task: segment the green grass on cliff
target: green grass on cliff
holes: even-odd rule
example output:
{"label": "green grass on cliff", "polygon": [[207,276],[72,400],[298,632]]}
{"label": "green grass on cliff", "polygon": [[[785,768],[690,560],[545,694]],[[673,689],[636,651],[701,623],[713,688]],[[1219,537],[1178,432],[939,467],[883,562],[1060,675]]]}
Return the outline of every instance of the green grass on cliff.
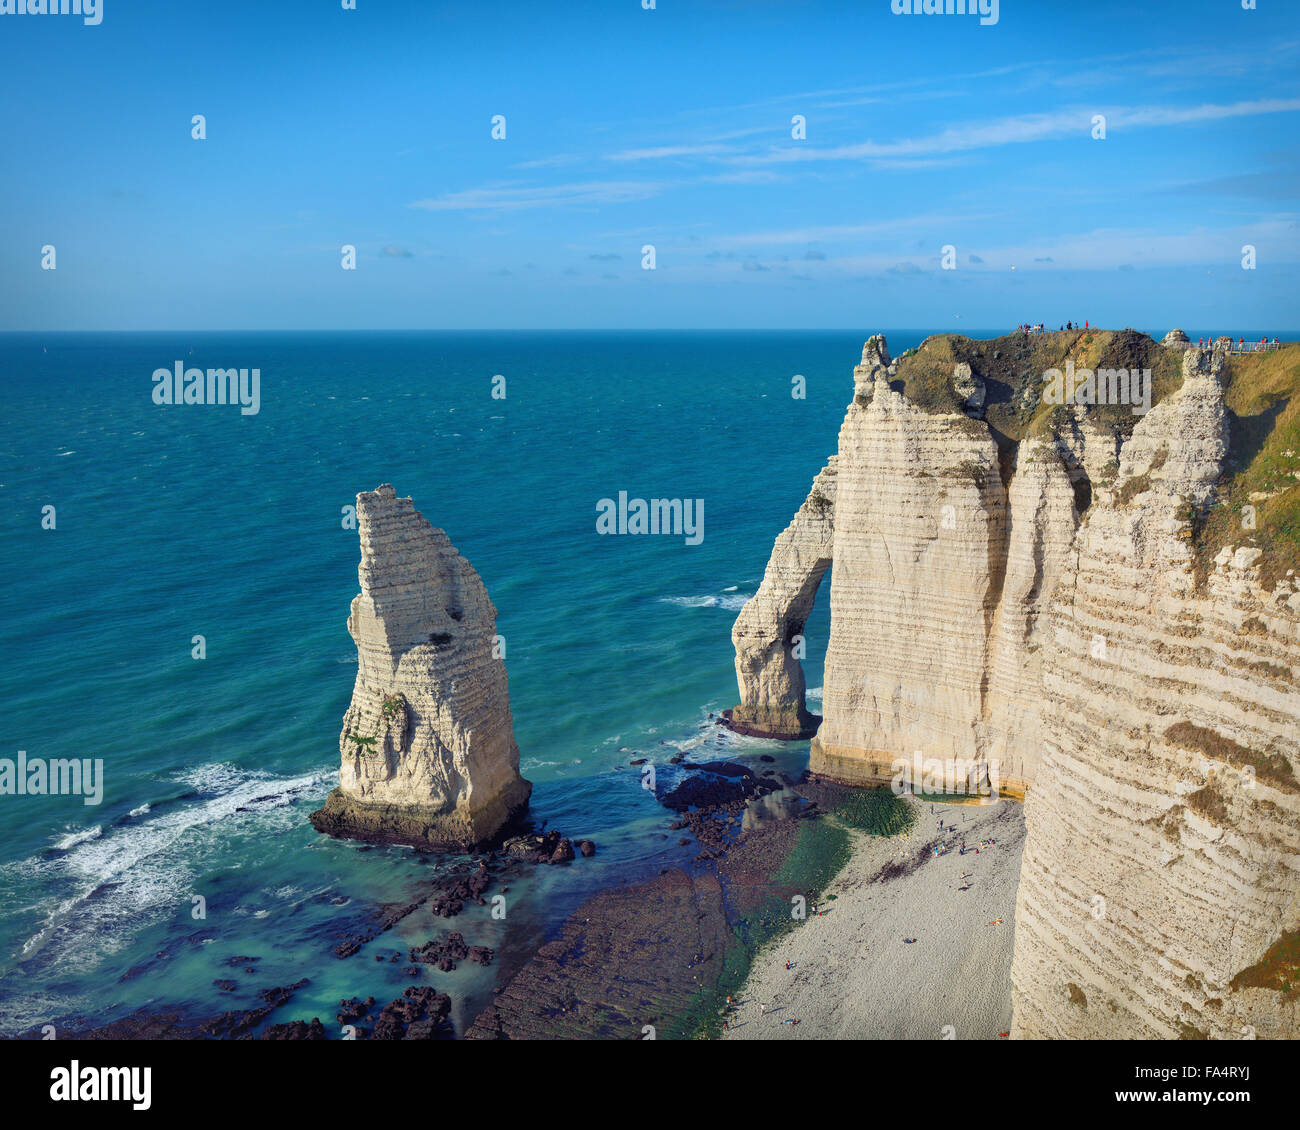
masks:
{"label": "green grass on cliff", "polygon": [[[1225,546],[1261,548],[1261,581],[1270,589],[1290,570],[1300,570],[1300,344],[1293,343],[1275,352],[1230,358],[1226,403],[1229,410],[1231,433],[1228,465],[1216,501],[1194,531],[1198,578],[1203,582],[1213,567],[1213,559]],[[1253,515],[1245,508],[1253,507],[1254,530],[1248,527]]]}
{"label": "green grass on cliff", "polygon": [[[1261,580],[1270,589],[1290,570],[1300,569],[1300,344],[1292,343],[1272,353],[1230,357],[1226,398],[1231,428],[1229,460],[1214,506],[1196,521],[1191,532],[1198,580],[1204,585],[1216,555],[1224,546],[1261,548]],[[925,412],[962,414],[960,399],[953,388],[953,367],[965,361],[986,386],[985,419],[1003,457],[1005,479],[1009,457],[1021,440],[1065,428],[1069,410],[1042,403],[1043,375],[1048,369],[1065,369],[1068,360],[1078,369],[1151,369],[1153,407],[1181,387],[1181,351],[1165,348],[1149,336],[1132,330],[1080,330],[1026,335],[1018,333],[984,341],[953,334],[933,336],[900,358],[894,386]],[[1087,407],[1087,416],[1105,431],[1127,438],[1140,419],[1127,405],[1096,405]],[[1129,485],[1129,495],[1140,492],[1141,481]]]}
{"label": "green grass on cliff", "polygon": [[1239,972],[1231,981],[1230,986],[1234,991],[1244,988],[1256,988],[1272,990],[1290,996],[1300,992],[1300,931],[1289,931],[1281,935],[1257,963]]}
{"label": "green grass on cliff", "polygon": [[[985,416],[1002,450],[1062,422],[1067,409],[1042,403],[1043,378],[1048,369],[1065,369],[1068,360],[1078,369],[1120,368],[1152,370],[1152,405],[1169,395],[1181,385],[1181,353],[1166,349],[1149,336],[1136,331],[1078,330],[1026,335],[1017,333],[990,340],[977,340],[958,335],[937,335],[926,340],[918,349],[899,359],[896,382],[906,396],[928,413],[961,412],[961,402],[953,387],[953,367],[965,361],[986,384]],[[1127,405],[1089,405],[1087,415],[1109,432],[1129,435],[1139,419]]]}

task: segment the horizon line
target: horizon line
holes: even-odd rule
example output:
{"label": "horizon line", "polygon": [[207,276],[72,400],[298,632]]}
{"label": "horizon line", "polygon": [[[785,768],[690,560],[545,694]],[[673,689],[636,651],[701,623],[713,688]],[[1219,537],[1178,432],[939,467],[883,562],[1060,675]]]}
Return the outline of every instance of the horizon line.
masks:
{"label": "horizon line", "polygon": [[[863,333],[862,327],[843,326],[775,327],[491,327],[352,327],[348,328],[294,327],[267,328],[239,327],[166,329],[158,328],[106,329],[0,329],[0,336],[17,335],[117,334],[307,333],[330,334],[366,333],[664,333]],[[951,334],[970,336],[965,330],[937,329],[932,326],[891,326],[869,332],[929,332],[933,336]],[[1129,326],[1118,328],[1100,325],[1089,325],[1086,330],[1075,325],[1074,330],[1051,330],[1045,327],[1044,333],[1075,332],[1149,332]],[[1234,335],[1239,336],[1262,331],[1256,327],[1234,329]],[[1300,341],[1300,328],[1292,330],[1268,330],[1269,334],[1294,333]],[[996,326],[971,326],[971,331],[998,330]],[[1015,326],[1004,330],[1001,336],[1019,332]],[[1183,327],[1172,325],[1166,333]]]}

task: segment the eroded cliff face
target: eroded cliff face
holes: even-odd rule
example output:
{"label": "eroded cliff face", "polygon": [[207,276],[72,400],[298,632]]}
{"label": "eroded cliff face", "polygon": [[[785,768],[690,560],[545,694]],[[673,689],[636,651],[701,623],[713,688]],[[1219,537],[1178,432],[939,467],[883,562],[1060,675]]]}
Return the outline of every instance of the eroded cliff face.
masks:
{"label": "eroded cliff face", "polygon": [[[1298,1036],[1300,1029],[1300,578],[1259,547],[1223,545],[1224,485],[1240,475],[1252,506],[1284,507],[1300,474],[1300,445],[1275,430],[1267,441],[1271,470],[1257,472],[1258,446],[1227,464],[1233,425],[1225,405],[1226,357],[1195,348],[1177,333],[1162,346],[1130,332],[1044,343],[1092,363],[1108,356],[1154,369],[1153,407],[1044,406],[1030,381],[1034,347],[1027,337],[959,346],[978,362],[974,370],[942,342],[896,364],[879,337],[868,342],[839,440],[833,513],[813,537],[798,519],[783,536],[779,561],[825,560],[828,531],[833,570],[822,723],[810,747],[813,771],[853,783],[889,781],[902,766],[914,785],[935,787],[912,772],[915,756],[941,765],[947,788],[986,776],[1005,794],[1026,794],[1028,834],[1018,897],[1013,975],[1015,1036],[1065,1038]],[[810,605],[813,570],[781,568],[787,584],[765,586],[766,607],[741,613],[751,681],[779,686],[786,710],[803,683],[777,648],[789,604]],[[1237,429],[1258,445],[1258,421],[1291,420],[1266,403],[1289,388],[1276,366],[1253,399],[1261,414]],[[1007,383],[1007,340],[1023,373],[1019,387]]]}
{"label": "eroded cliff face", "polygon": [[997,448],[986,426],[959,413],[927,414],[889,386],[893,370],[882,340],[877,348],[869,347],[855,373],[855,395],[840,431],[830,635],[826,659],[823,698],[824,720],[812,745],[812,771],[847,781],[890,780],[894,762],[921,749],[929,759],[976,761],[982,759],[982,722],[990,672],[990,627],[1003,585],[1008,522]]}
{"label": "eroded cliff face", "polygon": [[1079,519],[1077,477],[1070,469],[1072,448],[1055,436],[1027,438],[1017,449],[1008,497],[1008,529],[1002,590],[989,627],[988,692],[982,704],[980,753],[992,766],[1005,791],[1022,797],[1037,775],[1042,745],[1034,738],[1040,731],[1041,682],[1045,629],[1043,612],[1067,561]]}
{"label": "eroded cliff face", "polygon": [[921,408],[894,386],[904,383],[882,336],[868,340],[855,373],[854,397],[840,431],[838,449],[790,527],[778,539],[761,589],[741,613],[733,631],[742,704],[732,713],[738,729],[782,737],[806,736],[812,717],[803,705],[804,678],[790,635],[806,621],[818,584],[833,558],[831,632],[825,667],[824,718],[812,744],[812,769],[839,780],[864,783],[892,780],[903,761],[910,780],[914,755],[942,763],[941,778],[949,785],[994,786],[1019,795],[1033,778],[1038,759],[1036,686],[1041,659],[1040,618],[1045,596],[1056,583],[1079,518],[1079,482],[1108,451],[1085,416],[1064,415],[1061,430],[1003,450],[982,416],[989,390],[969,362],[946,363],[946,406]]}
{"label": "eroded cliff face", "polygon": [[361,549],[360,592],[353,600],[347,628],[358,648],[358,673],[340,738],[340,785],[311,819],[318,830],[345,837],[407,843],[438,849],[467,849],[491,840],[527,803],[532,786],[520,777],[505,667],[495,643],[496,611],[479,576],[443,533],[422,517],[409,498],[397,498],[391,485],[356,496]]}
{"label": "eroded cliff face", "polygon": [[1258,549],[1223,549],[1202,592],[1194,585],[1191,528],[1211,498],[1228,448],[1223,356],[1191,348],[1184,356],[1184,387],[1143,419],[1122,449],[1117,479],[1088,512],[1049,607],[1050,639],[1042,660],[1041,734],[1045,756],[1027,802],[1028,834],[1018,894],[1013,972],[1015,1036],[1052,1038],[1293,1037],[1300,1033],[1295,977],[1300,916],[1300,728],[1300,596],[1291,577],[1269,592],[1258,583]]}
{"label": "eroded cliff face", "polygon": [[837,486],[837,457],[832,456],[813,482],[811,490],[788,528],[777,538],[759,590],[744,606],[733,627],[732,638],[736,651],[736,669],[741,701],[737,707],[724,713],[725,722],[738,732],[784,739],[811,738],[821,720],[806,709],[801,636],[823,576],[830,565],[833,541],[833,516]]}

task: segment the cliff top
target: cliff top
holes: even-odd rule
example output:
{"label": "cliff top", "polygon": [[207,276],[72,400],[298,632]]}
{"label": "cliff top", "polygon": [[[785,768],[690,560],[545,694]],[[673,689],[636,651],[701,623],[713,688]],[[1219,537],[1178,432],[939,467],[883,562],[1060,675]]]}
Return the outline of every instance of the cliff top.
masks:
{"label": "cliff top", "polygon": [[[1215,557],[1225,546],[1260,548],[1261,582],[1270,589],[1290,570],[1300,571],[1300,342],[1269,353],[1229,356],[1225,399],[1231,431],[1228,461],[1212,507],[1195,521],[1193,534],[1198,576],[1203,582]],[[936,335],[899,357],[893,386],[924,412],[963,414],[964,396],[954,387],[954,366],[965,362],[986,387],[984,417],[1004,454],[1028,436],[1061,429],[1068,409],[1043,403],[1043,375],[1050,369],[1064,369],[1070,360],[1077,369],[1151,369],[1153,407],[1181,388],[1183,347],[1168,347],[1137,331],[1091,329],[1026,335],[1019,332],[984,341],[955,334]],[[1126,439],[1140,418],[1126,405],[1088,405],[1083,410],[1095,426]]]}
{"label": "cliff top", "polygon": [[[986,386],[985,416],[1001,446],[1010,445],[1050,426],[1054,415],[1067,410],[1041,402],[1045,373],[1051,369],[1064,369],[1070,360],[1076,369],[1123,368],[1152,370],[1152,406],[1181,386],[1181,350],[1165,348],[1149,336],[1132,330],[1115,331],[1092,329],[1031,334],[1015,333],[986,341],[954,334],[936,335],[900,357],[896,374],[908,399],[927,412],[962,412],[961,396],[953,388],[953,367],[965,362]],[[1092,405],[1085,408],[1088,417],[1105,430],[1128,436],[1139,418],[1125,405]]]}

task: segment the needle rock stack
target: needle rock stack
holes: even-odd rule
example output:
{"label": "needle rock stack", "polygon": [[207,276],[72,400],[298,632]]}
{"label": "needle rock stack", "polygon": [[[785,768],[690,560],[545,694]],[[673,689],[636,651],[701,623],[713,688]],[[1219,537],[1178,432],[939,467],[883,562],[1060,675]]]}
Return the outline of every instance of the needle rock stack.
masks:
{"label": "needle rock stack", "polygon": [[397,498],[391,484],[356,496],[361,549],[360,592],[353,600],[347,628],[358,648],[358,672],[340,738],[340,784],[311,818],[317,830],[341,837],[408,844],[435,850],[468,850],[491,842],[527,805],[532,786],[519,775],[519,751],[514,738],[506,671],[495,630],[496,611],[480,578],[445,535],[416,511],[411,498]]}

